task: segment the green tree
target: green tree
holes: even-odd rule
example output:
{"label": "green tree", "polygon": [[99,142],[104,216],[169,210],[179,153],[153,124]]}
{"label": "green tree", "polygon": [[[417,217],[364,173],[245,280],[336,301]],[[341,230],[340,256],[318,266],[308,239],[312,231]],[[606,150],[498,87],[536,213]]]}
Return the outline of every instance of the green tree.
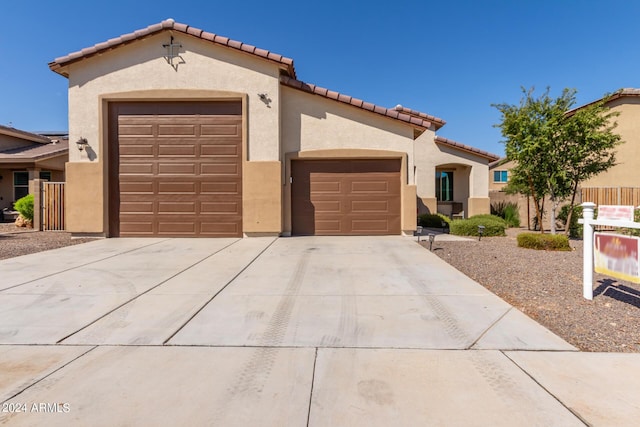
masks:
{"label": "green tree", "polygon": [[611,119],[618,114],[608,110],[605,99],[576,110],[570,111],[575,102],[576,91],[572,89],[564,89],[561,95],[554,99],[549,94],[549,88],[538,98],[534,97],[534,89],[527,90],[523,89],[523,97],[518,105],[504,104],[492,104],[502,113],[502,122],[497,125],[501,130],[504,140],[507,158],[516,162],[516,166],[511,170],[511,180],[510,189],[533,197],[538,224],[542,225],[542,209],[544,197],[548,195],[552,205],[549,210],[551,214],[551,233],[555,234],[556,212],[560,203],[570,197],[573,206],[579,183],[615,165],[615,154],[614,147],[621,142],[619,135],[612,132],[616,125]]}

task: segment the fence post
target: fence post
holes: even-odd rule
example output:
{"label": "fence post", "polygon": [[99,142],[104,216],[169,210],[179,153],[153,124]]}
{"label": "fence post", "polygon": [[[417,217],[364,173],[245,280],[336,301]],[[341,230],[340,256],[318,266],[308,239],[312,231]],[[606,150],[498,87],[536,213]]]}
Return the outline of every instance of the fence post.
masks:
{"label": "fence post", "polygon": [[43,206],[42,202],[43,200],[42,196],[43,180],[39,179],[33,179],[31,182],[33,187],[29,190],[34,197],[33,216],[33,229],[36,231],[42,231],[42,210]]}
{"label": "fence post", "polygon": [[583,297],[591,301],[593,298],[593,272],[594,268],[593,263],[593,249],[594,245],[593,240],[594,235],[592,221],[594,217],[594,213],[595,203],[590,202],[586,202],[581,205],[583,209]]}

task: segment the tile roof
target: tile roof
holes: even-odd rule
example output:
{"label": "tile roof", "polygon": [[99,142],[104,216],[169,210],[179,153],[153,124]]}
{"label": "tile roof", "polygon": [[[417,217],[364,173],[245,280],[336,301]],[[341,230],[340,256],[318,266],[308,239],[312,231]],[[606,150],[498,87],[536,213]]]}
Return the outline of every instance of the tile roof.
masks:
{"label": "tile roof", "polygon": [[436,136],[434,140],[436,143],[446,145],[454,148],[459,150],[466,151],[479,156],[487,158],[490,161],[495,161],[501,158],[499,156],[494,154],[486,151],[451,140],[440,136]]}
{"label": "tile roof", "polygon": [[390,109],[383,107],[337,92],[285,76],[280,76],[280,82],[284,85],[313,94],[369,111],[394,119],[399,120],[422,129],[428,129],[433,125],[436,130],[443,126],[445,122],[435,117],[422,113],[414,112],[414,114],[399,111],[395,107]]}
{"label": "tile roof", "polygon": [[10,127],[0,125],[0,134],[2,134],[34,142],[37,142],[42,144],[46,144],[50,143],[50,139],[42,135],[29,132]]}
{"label": "tile roof", "polygon": [[61,68],[69,64],[124,45],[166,30],[170,30],[180,32],[218,45],[227,47],[259,57],[276,63],[290,75],[295,78],[295,71],[292,59],[283,56],[260,48],[211,33],[202,30],[188,25],[175,22],[173,19],[168,19],[161,22],[133,32],[109,40],[55,59],[49,65],[50,69],[68,78],[68,74]]}
{"label": "tile roof", "polygon": [[14,148],[0,152],[0,163],[25,163],[65,154],[68,153],[69,146],[68,141],[62,141],[55,143],[49,143],[45,145],[41,144],[32,144],[28,146]]}
{"label": "tile roof", "polygon": [[636,88],[622,88],[610,94],[588,103],[572,109],[566,112],[566,115],[570,116],[574,114],[576,111],[599,102],[608,97],[608,102],[621,98],[626,97],[640,97],[640,89]]}
{"label": "tile roof", "polygon": [[412,116],[422,118],[429,121],[433,122],[436,126],[436,130],[440,128],[446,124],[446,121],[437,117],[424,113],[404,107],[402,105],[398,105],[392,109],[399,112],[408,114]]}

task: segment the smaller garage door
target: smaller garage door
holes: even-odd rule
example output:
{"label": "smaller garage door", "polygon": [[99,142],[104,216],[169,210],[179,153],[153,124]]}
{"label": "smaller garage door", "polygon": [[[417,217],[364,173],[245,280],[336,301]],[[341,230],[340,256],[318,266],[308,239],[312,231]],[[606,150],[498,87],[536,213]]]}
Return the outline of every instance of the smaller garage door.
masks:
{"label": "smaller garage door", "polygon": [[292,162],[292,233],[296,235],[377,235],[400,234],[401,228],[400,159],[377,159],[375,160],[297,160]]}

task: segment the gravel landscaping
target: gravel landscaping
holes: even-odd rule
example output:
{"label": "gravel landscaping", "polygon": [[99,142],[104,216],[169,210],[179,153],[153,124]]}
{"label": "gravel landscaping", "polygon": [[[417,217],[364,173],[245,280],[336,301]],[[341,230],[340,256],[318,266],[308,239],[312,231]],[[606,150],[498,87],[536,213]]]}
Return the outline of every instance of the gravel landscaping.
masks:
{"label": "gravel landscaping", "polygon": [[[450,264],[581,350],[593,352],[640,352],[640,285],[622,281],[594,273],[594,298],[591,302],[582,297],[582,240],[571,240],[572,252],[556,252],[517,248],[516,235],[523,229],[509,229],[507,237],[489,237],[464,241],[438,241],[437,236],[432,251]],[[428,250],[430,243],[420,242]]]}
{"label": "gravel landscaping", "polygon": [[56,231],[36,232],[31,229],[17,227],[12,223],[0,223],[0,260],[43,251],[87,242],[93,239],[72,239],[70,233]]}

